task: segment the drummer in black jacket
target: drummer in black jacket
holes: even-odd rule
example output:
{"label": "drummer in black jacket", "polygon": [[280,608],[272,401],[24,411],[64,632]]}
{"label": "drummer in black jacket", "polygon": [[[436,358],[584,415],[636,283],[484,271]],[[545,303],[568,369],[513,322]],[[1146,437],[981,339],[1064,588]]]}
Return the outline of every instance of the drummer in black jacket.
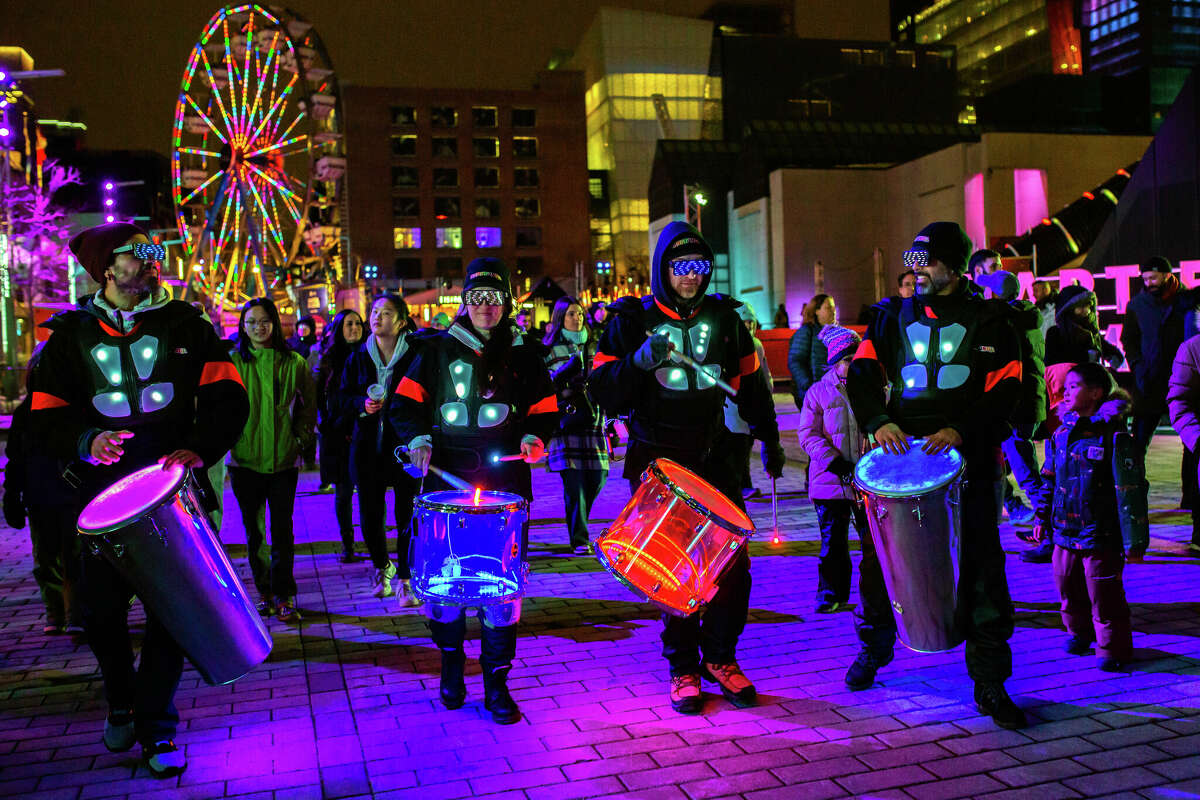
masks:
{"label": "drummer in black jacket", "polygon": [[[635,491],[644,468],[657,457],[668,457],[707,480],[744,511],[740,477],[745,465],[735,463],[736,448],[723,445],[725,392],[709,377],[715,375],[735,387],[738,412],[749,424],[751,437],[762,441],[762,465],[774,478],[781,475],[785,461],[770,393],[764,382],[748,379],[759,372],[758,357],[749,333],[736,310],[741,304],[726,296],[706,294],[714,261],[712,250],[694,227],[682,222],[672,222],[660,233],[655,250],[651,280],[652,294],[643,298],[625,297],[608,307],[615,313],[601,338],[587,385],[592,397],[612,416],[629,414],[630,441],[623,474]],[[717,682],[726,698],[740,707],[754,704],[757,691],[736,662],[736,645],[746,623],[751,583],[748,549],[744,548],[720,579],[718,592],[701,613],[683,618],[664,613],[663,654],[670,666],[670,704],[681,713],[697,713],[702,710],[701,674]],[[672,347],[701,365],[703,374],[669,360]]]}
{"label": "drummer in black jacket", "polygon": [[[69,242],[73,253],[102,290],[82,300],[79,309],[54,315],[45,325],[52,332],[42,352],[37,385],[31,400],[33,434],[53,455],[73,465],[67,470],[80,487],[81,502],[86,502],[120,478],[156,462],[193,468],[202,480],[204,468],[218,461],[239,438],[249,413],[247,394],[228,354],[209,323],[188,303],[173,300],[159,282],[163,247],[151,244],[144,230],[128,223],[112,223],[83,231]],[[183,753],[173,742],[179,716],[172,701],[182,673],[183,653],[155,613],[147,607],[141,663],[136,672],[127,618],[134,591],[107,561],[84,550],[81,589],[87,638],[103,674],[108,710],[103,741],[111,752],[127,751],[138,741],[151,773],[160,778],[181,773],[187,764]]]}
{"label": "drummer in black jacket", "polygon": [[[1025,715],[1006,693],[1003,682],[1011,675],[1011,650],[1008,643],[1015,626],[997,525],[997,503],[993,485],[999,474],[1001,443],[1011,434],[1010,417],[1021,396],[1022,374],[1021,347],[1009,307],[1000,300],[987,300],[970,291],[964,274],[972,244],[960,226],[952,222],[934,222],[922,229],[905,255],[905,264],[916,271],[917,295],[910,299],[891,298],[876,305],[874,318],[852,364],[846,388],[859,425],[889,453],[905,452],[909,436],[926,438],[922,449],[934,454],[955,447],[965,456],[967,485],[963,495],[962,544],[956,623],[966,638],[966,666],[975,684],[975,704],[1004,728],[1025,726]],[[877,670],[892,660],[897,629],[876,553],[869,536],[863,540],[860,580],[861,602],[856,613],[856,628],[863,648],[845,675],[846,686],[856,690],[872,686]]]}
{"label": "drummer in black jacket", "polygon": [[[512,300],[508,268],[496,258],[477,258],[466,267],[462,308],[447,330],[424,338],[406,375],[399,382],[387,413],[399,441],[409,447],[411,462],[424,472],[431,464],[481,489],[505,491],[532,501],[531,465],[543,457],[546,443],[557,429],[557,398],[538,343],[515,326],[511,320]],[[514,656],[521,603],[518,599],[481,608],[481,664],[485,688],[485,707],[499,725],[518,722],[521,714],[506,685]],[[460,708],[465,700],[464,667],[465,609],[429,603],[425,609],[433,639],[442,653],[440,697],[447,709]],[[519,453],[523,459],[506,461],[496,459]],[[527,529],[522,531],[521,556],[527,543]],[[425,490],[441,482],[426,477]]]}

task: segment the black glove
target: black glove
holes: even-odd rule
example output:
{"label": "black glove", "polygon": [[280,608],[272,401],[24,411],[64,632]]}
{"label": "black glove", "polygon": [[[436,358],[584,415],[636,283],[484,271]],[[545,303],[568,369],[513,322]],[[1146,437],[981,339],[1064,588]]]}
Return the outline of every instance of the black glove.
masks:
{"label": "black glove", "polygon": [[670,351],[670,341],[668,337],[662,334],[652,334],[647,339],[633,355],[633,362],[636,367],[645,371],[650,371],[668,359]]}
{"label": "black glove", "polygon": [[771,442],[762,442],[761,457],[764,470],[772,477],[777,479],[781,477],[786,460],[784,450],[778,441]]}
{"label": "black glove", "polygon": [[553,371],[552,376],[552,381],[556,387],[564,387],[570,384],[573,378],[582,375],[583,366],[580,357],[572,356],[567,362]]}
{"label": "black glove", "polygon": [[3,512],[5,521],[8,526],[14,529],[21,529],[25,527],[26,523],[26,510],[19,492],[6,491],[3,500]]}
{"label": "black glove", "polygon": [[828,465],[828,470],[837,477],[841,482],[846,483],[850,480],[855,466],[845,458],[838,456]]}

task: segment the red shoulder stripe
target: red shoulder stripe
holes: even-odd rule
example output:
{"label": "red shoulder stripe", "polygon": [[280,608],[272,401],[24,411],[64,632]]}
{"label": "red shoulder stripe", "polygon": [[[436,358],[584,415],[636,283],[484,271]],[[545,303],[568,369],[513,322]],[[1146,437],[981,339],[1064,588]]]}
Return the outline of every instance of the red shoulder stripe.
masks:
{"label": "red shoulder stripe", "polygon": [[205,363],[200,377],[199,386],[204,386],[226,380],[236,382],[239,386],[244,386],[242,379],[236,368],[230,361],[214,361]]}
{"label": "red shoulder stripe", "polygon": [[394,394],[405,397],[422,404],[427,402],[429,397],[427,390],[415,380],[406,376],[401,379]]}
{"label": "red shoulder stripe", "polygon": [[66,407],[70,405],[67,401],[54,395],[48,393],[37,391],[33,391],[31,399],[31,410],[35,411]]}
{"label": "red shoulder stripe", "polygon": [[1023,374],[1022,365],[1020,360],[1013,360],[999,369],[989,372],[985,379],[984,392],[989,391],[1006,378],[1012,378],[1019,381],[1022,380]]}
{"label": "red shoulder stripe", "polygon": [[529,407],[528,416],[545,413],[553,413],[558,411],[557,395],[551,394]]}

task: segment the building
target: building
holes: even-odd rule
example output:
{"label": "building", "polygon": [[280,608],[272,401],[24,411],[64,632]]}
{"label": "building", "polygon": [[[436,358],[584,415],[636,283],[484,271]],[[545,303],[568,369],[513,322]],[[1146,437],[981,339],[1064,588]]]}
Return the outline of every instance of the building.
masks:
{"label": "building", "polygon": [[593,261],[612,261],[616,282],[646,283],[650,249],[648,187],[658,139],[700,139],[704,125],[720,130],[722,92],[720,79],[708,75],[714,22],[642,11],[602,7],[597,14],[566,66],[583,71],[586,88],[587,168],[606,174],[602,183],[596,175],[593,193],[605,190],[609,208],[607,232],[599,224]]}
{"label": "building", "polygon": [[374,265],[383,283],[438,281],[447,286],[463,277],[465,264],[479,256],[498,256],[511,267],[517,292],[525,291],[543,275],[568,276],[590,259],[588,174],[587,170],[583,78],[579,72],[558,70],[539,72],[535,88],[528,90],[439,89],[348,86],[343,93],[346,123],[348,219],[352,260],[356,267]]}
{"label": "building", "polygon": [[995,89],[1035,75],[1083,75],[1080,31],[1075,25],[1074,0],[941,0],[912,10],[896,21],[896,37],[917,44],[951,46],[957,48],[957,65],[961,93],[964,97],[964,121],[973,121],[970,99],[980,97]]}

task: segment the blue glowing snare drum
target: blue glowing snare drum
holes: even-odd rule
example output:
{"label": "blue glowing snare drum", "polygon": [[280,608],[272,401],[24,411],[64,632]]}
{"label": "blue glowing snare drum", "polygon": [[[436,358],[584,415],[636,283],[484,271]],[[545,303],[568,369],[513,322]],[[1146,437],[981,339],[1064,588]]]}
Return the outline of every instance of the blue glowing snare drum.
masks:
{"label": "blue glowing snare drum", "polygon": [[864,501],[870,532],[878,557],[902,644],[917,652],[940,652],[954,648],[965,639],[955,624],[961,543],[962,517],[960,499],[966,462],[959,452],[952,449],[933,456],[922,451],[923,439],[910,439],[908,452],[896,456],[878,448],[867,452],[854,468],[854,483]]}
{"label": "blue glowing snare drum", "polygon": [[524,596],[528,569],[522,547],[522,530],[528,519],[528,504],[524,498],[508,492],[446,490],[419,495],[414,502],[414,519],[416,530],[410,545],[410,559],[413,592],[424,602],[455,606],[490,606]]}

